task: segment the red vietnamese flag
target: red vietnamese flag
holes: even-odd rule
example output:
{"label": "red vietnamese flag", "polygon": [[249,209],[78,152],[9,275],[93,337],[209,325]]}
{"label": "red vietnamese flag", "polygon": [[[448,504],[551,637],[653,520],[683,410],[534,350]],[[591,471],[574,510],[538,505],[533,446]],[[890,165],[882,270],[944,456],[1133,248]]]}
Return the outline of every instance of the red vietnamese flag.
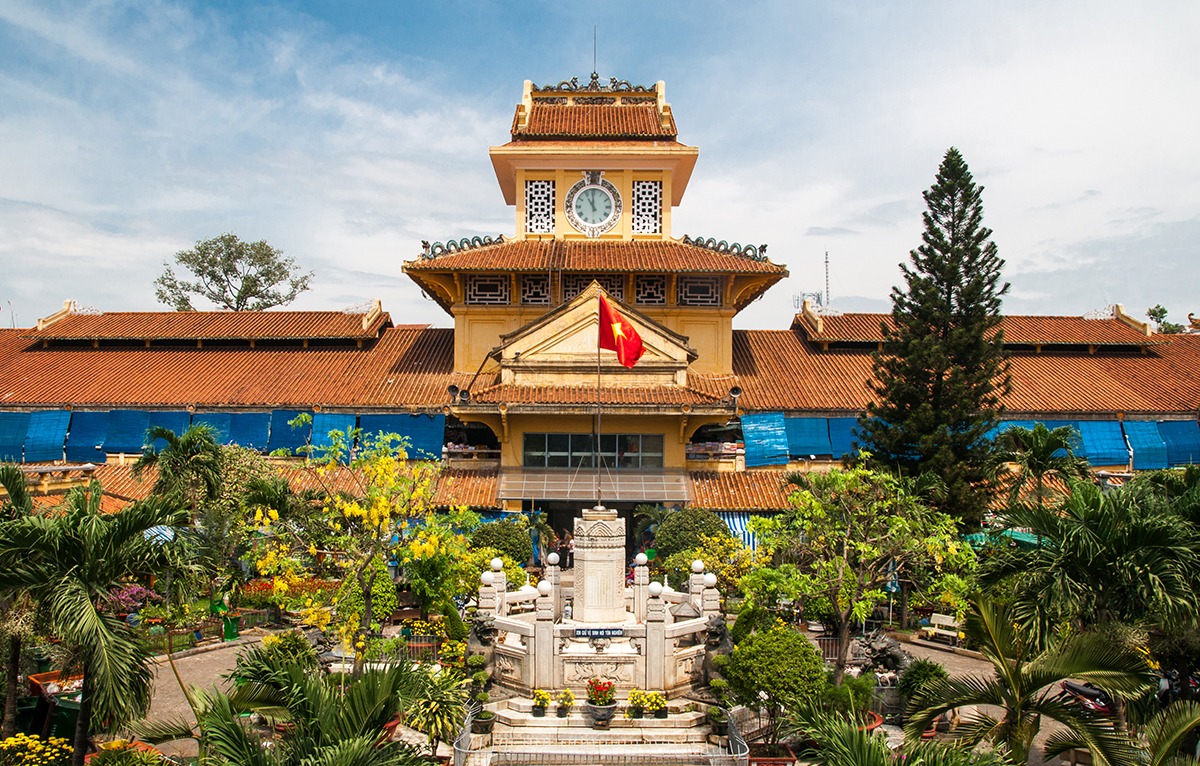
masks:
{"label": "red vietnamese flag", "polygon": [[630,323],[615,310],[601,294],[599,298],[599,348],[616,351],[619,363],[628,368],[633,368],[644,352],[644,345],[639,335]]}

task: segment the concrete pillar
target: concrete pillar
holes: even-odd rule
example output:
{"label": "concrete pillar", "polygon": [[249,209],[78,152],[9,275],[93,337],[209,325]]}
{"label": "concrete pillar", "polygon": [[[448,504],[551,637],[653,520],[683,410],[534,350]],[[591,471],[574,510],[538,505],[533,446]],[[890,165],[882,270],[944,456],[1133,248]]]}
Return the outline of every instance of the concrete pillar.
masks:
{"label": "concrete pillar", "polygon": [[557,684],[554,675],[556,645],[554,639],[554,596],[551,594],[539,597],[536,601],[536,615],[532,640],[528,648],[528,657],[532,657],[533,669],[532,688],[554,689]]}
{"label": "concrete pillar", "polygon": [[502,616],[507,615],[508,611],[508,606],[506,602],[507,588],[506,576],[502,568],[499,571],[493,570],[496,605],[496,614]]}
{"label": "concrete pillar", "polygon": [[666,672],[666,605],[661,597],[649,597],[647,605],[645,652],[646,664],[646,691],[665,690]]}
{"label": "concrete pillar", "polygon": [[645,622],[647,611],[649,572],[648,567],[643,565],[634,567],[634,608],[635,618],[637,622]]}
{"label": "concrete pillar", "polygon": [[563,592],[561,585],[561,568],[556,565],[551,565],[547,564],[543,571],[542,580],[550,583],[552,590],[551,594],[553,615],[554,620],[557,621],[561,619],[563,605],[564,601]]}
{"label": "concrete pillar", "polygon": [[624,597],[625,545],[625,523],[615,511],[598,506],[584,511],[582,517],[576,519],[574,532],[575,552],[573,619],[578,622],[597,624],[612,624],[624,622],[626,613]]}
{"label": "concrete pillar", "polygon": [[692,573],[689,578],[688,583],[688,590],[691,602],[695,606],[698,611],[703,611],[704,573]]}

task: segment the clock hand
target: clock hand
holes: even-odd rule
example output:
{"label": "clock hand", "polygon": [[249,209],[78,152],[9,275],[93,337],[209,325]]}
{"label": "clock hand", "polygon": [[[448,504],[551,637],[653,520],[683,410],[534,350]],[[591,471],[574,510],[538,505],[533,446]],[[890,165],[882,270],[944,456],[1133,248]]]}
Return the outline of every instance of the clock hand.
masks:
{"label": "clock hand", "polygon": [[594,195],[589,195],[588,200],[593,212],[597,212],[597,210]]}

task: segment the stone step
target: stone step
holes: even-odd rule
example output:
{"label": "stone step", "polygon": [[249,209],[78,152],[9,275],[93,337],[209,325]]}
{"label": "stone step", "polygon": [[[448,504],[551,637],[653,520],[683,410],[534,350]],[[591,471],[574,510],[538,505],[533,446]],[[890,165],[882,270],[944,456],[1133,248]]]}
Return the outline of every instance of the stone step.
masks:
{"label": "stone step", "polygon": [[589,746],[604,744],[617,745],[686,745],[700,747],[707,747],[709,727],[673,728],[620,727],[615,721],[609,729],[599,730],[583,725],[571,727],[522,725],[510,726],[498,721],[492,733],[492,747],[537,745],[551,742],[561,745],[579,744]]}
{"label": "stone step", "polygon": [[[681,698],[667,700],[668,714],[672,717],[684,714],[686,708],[693,707],[702,713],[707,709],[705,705]],[[532,700],[528,698],[516,697],[504,700],[504,704],[510,709],[526,713],[531,713],[533,706]],[[586,715],[586,704],[578,701],[572,708],[572,715],[582,712]],[[618,698],[617,718],[622,717],[626,705],[625,698]],[[547,710],[546,718],[556,716],[557,704],[552,702]]]}
{"label": "stone step", "polygon": [[721,748],[693,744],[683,745],[669,745],[641,744],[632,753],[627,745],[594,743],[587,743],[586,753],[577,749],[565,749],[559,745],[527,745],[494,747],[489,762],[490,766],[531,766],[535,765],[590,766],[627,766],[638,763],[652,763],[658,766],[711,766],[713,757],[720,759],[726,754]]}
{"label": "stone step", "polygon": [[[496,720],[510,726],[525,726],[549,728],[592,728],[592,719],[586,710],[573,709],[567,717],[561,718],[551,711],[544,717],[534,717],[531,713],[510,709],[501,709],[496,711]],[[706,714],[695,711],[672,714],[665,718],[646,717],[639,719],[629,719],[618,713],[612,720],[609,728],[684,729],[707,726]]]}

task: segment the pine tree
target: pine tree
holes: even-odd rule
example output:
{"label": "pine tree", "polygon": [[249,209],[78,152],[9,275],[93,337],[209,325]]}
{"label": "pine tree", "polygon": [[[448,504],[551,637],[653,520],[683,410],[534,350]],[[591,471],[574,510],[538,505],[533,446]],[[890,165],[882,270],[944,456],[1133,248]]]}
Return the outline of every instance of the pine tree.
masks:
{"label": "pine tree", "polygon": [[953,146],[945,155],[932,187],[923,194],[927,207],[921,246],[910,253],[911,264],[901,266],[908,289],[892,288],[892,323],[883,323],[884,345],[874,359],[874,378],[870,385],[876,397],[859,429],[860,445],[878,461],[913,475],[934,474],[946,485],[940,508],[968,524],[980,520],[986,501],[983,489],[991,446],[985,435],[999,420],[1001,397],[1009,391],[1010,381],[1000,322],[1001,299],[1010,286],[999,282],[1004,261],[998,257],[991,230],[982,225],[981,187],[977,187],[961,154]]}

